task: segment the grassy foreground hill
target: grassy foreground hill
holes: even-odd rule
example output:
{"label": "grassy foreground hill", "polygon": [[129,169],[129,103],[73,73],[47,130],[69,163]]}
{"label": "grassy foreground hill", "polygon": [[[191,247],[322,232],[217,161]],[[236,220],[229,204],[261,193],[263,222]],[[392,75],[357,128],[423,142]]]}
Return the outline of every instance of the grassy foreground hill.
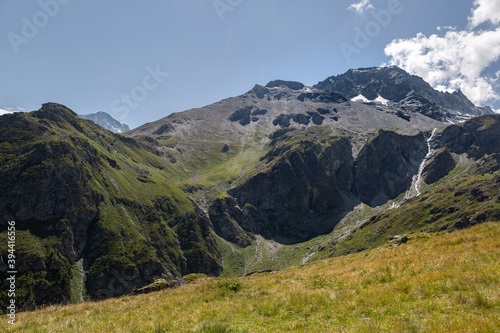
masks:
{"label": "grassy foreground hill", "polygon": [[500,326],[500,223],[489,222],[451,233],[419,233],[410,235],[408,243],[397,246],[385,246],[368,251],[322,260],[272,273],[264,273],[235,279],[207,278],[198,280],[180,288],[160,291],[155,293],[76,305],[48,307],[37,311],[17,314],[17,327],[7,328],[7,317],[2,317],[2,327],[18,332],[378,332],[499,332]]}

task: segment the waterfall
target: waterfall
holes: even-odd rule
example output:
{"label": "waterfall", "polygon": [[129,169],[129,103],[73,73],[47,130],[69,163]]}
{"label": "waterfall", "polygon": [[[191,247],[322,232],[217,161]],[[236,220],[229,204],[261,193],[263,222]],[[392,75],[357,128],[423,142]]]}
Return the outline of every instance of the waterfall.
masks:
{"label": "waterfall", "polygon": [[422,180],[422,174],[426,164],[432,156],[433,156],[434,152],[431,146],[431,142],[436,134],[437,128],[435,128],[432,132],[431,136],[427,140],[428,151],[426,155],[422,161],[419,167],[417,175],[413,176],[412,184],[410,188],[405,195],[405,199],[410,199],[415,197],[420,196],[421,192],[420,191]]}

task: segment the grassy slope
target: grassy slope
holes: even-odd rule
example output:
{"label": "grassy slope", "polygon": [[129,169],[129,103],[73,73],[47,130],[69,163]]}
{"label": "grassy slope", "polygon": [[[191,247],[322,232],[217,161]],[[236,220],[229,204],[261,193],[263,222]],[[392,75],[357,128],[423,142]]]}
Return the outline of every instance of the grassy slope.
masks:
{"label": "grassy slope", "polygon": [[221,186],[221,182],[226,186],[240,177],[241,171],[250,163],[254,164],[260,154],[253,153],[259,149],[266,140],[265,135],[258,129],[251,135],[243,135],[229,131],[219,132],[207,125],[207,127],[191,129],[184,131],[176,132],[175,136],[163,134],[149,134],[149,136],[136,136],[137,139],[148,141],[151,147],[156,147],[166,161],[170,162],[164,173],[172,180],[183,184],[206,188],[213,186]]}
{"label": "grassy slope", "polygon": [[97,332],[286,332],[372,332],[376,331],[407,332],[433,331],[446,332],[496,332],[500,327],[500,271],[498,265],[500,258],[500,224],[495,221],[452,233],[414,234],[407,243],[397,247],[385,247],[286,269],[276,273],[269,273],[231,280],[209,279],[173,290],[166,290],[150,294],[77,305],[49,307],[38,311],[18,314],[16,332],[70,332],[74,331]]}

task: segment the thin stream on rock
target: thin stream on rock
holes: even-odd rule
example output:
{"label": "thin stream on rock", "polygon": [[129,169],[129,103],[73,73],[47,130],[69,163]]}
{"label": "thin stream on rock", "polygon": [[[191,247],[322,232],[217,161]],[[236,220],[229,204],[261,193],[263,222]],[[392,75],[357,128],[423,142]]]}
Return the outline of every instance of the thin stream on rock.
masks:
{"label": "thin stream on rock", "polygon": [[437,129],[436,127],[430,136],[427,140],[428,151],[426,155],[422,161],[419,167],[418,172],[413,178],[412,184],[405,196],[405,199],[410,199],[422,195],[420,190],[422,181],[422,174],[426,164],[434,154],[434,151],[431,146],[431,143],[436,133]]}

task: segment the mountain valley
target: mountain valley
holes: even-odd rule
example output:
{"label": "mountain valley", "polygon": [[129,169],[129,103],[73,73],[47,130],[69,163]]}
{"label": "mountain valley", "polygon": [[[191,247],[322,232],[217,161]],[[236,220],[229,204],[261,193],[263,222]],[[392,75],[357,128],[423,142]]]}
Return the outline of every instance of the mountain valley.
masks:
{"label": "mountain valley", "polygon": [[[43,305],[105,299],[129,294],[160,279],[168,281],[195,273],[211,276],[242,276],[261,271],[277,270],[311,261],[368,250],[387,244],[397,236],[457,230],[500,220],[500,117],[487,108],[475,107],[460,91],[452,94],[435,91],[428,84],[396,67],[352,70],[309,87],[297,82],[275,80],[265,86],[257,85],[246,93],[205,107],[177,113],[120,134],[115,134],[79,117],[67,107],[54,103],[45,103],[39,111],[2,115],[0,119],[0,210],[2,230],[6,230],[8,221],[16,221],[16,251],[18,266],[18,301],[26,311]],[[0,245],[2,268],[7,261],[7,233],[2,231]],[[0,277],[6,282],[7,269],[1,268]],[[1,305],[5,308],[6,293],[2,288]]]}

